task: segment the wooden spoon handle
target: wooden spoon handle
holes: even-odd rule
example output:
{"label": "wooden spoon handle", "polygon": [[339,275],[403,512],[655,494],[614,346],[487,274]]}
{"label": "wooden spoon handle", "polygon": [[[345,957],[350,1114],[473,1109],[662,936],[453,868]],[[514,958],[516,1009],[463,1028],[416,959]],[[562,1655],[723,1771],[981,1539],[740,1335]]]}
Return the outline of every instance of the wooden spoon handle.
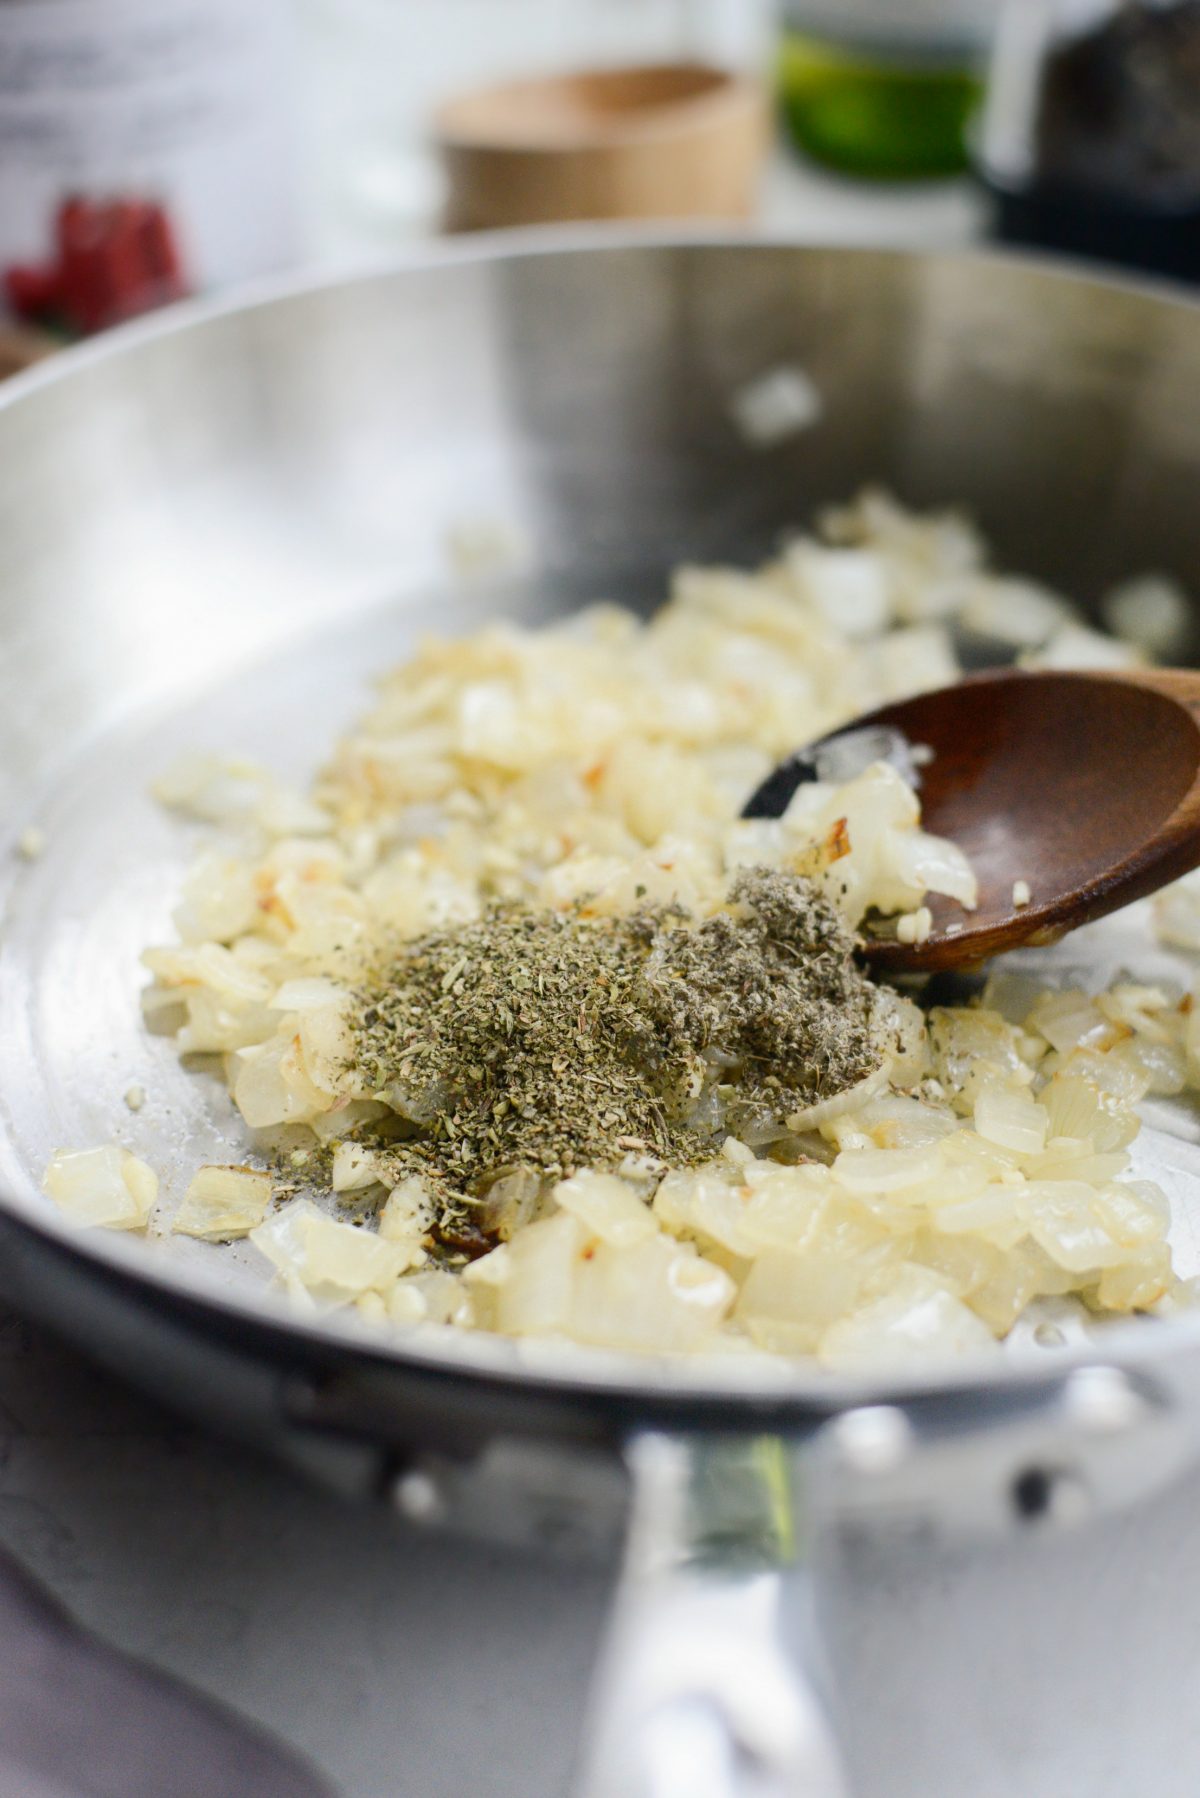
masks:
{"label": "wooden spoon handle", "polygon": [[1131,669],[1113,673],[1109,678],[1120,680],[1132,685],[1159,692],[1185,706],[1200,720],[1200,671],[1188,669]]}
{"label": "wooden spoon handle", "polygon": [[[1194,752],[1192,781],[1182,792],[1170,813],[1147,832],[1142,843],[1105,877],[1080,890],[1075,905],[1065,912],[1068,929],[1136,900],[1200,866],[1200,747]],[[1184,709],[1200,733],[1200,670],[1151,668],[1113,671],[1103,678],[1160,695]]]}

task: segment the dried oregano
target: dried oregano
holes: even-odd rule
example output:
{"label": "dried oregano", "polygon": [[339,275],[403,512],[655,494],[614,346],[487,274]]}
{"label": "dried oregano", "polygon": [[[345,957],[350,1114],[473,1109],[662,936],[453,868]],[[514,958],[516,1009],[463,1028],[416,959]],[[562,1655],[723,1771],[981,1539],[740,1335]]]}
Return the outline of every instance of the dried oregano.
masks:
{"label": "dried oregano", "polygon": [[523,1168],[549,1179],[637,1159],[653,1165],[688,1165],[707,1156],[724,1133],[763,1124],[841,1092],[879,1066],[881,1051],[875,1020],[875,990],[853,960],[854,938],[831,905],[808,879],[756,867],[736,877],[726,909],[698,924],[679,907],[650,907],[620,918],[588,916],[585,907],[559,913],[518,903],[495,903],[475,922],[431,933],[401,948],[357,991],[351,1017],[353,1069],[396,1115],[358,1134],[389,1159],[389,1174],[421,1173],[444,1204],[444,1233],[470,1247],[469,1208],[499,1176]]}

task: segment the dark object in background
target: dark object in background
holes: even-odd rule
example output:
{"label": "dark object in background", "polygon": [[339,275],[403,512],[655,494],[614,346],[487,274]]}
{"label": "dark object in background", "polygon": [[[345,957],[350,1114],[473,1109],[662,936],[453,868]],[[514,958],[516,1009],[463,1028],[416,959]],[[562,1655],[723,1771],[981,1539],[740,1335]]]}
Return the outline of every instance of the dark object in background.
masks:
{"label": "dark object in background", "polygon": [[99,199],[73,194],[63,199],[54,218],[54,250],[47,262],[13,265],[4,271],[5,297],[16,318],[71,337],[88,335],[185,296],[188,289],[170,220],[161,203],[136,197]]}
{"label": "dark object in background", "polygon": [[[1018,0],[1009,13],[1025,15],[1000,35],[981,141],[980,172],[994,199],[994,233],[1000,238],[1200,281],[1200,0],[1163,4],[1128,0],[1085,34],[1055,40],[1050,7],[1032,8]],[[1040,44],[1030,32],[1031,22],[1043,28]]]}

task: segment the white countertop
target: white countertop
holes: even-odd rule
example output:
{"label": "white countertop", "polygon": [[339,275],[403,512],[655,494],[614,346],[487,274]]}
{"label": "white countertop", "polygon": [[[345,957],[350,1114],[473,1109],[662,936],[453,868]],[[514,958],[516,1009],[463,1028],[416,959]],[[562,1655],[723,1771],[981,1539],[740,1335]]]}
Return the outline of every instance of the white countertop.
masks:
{"label": "white countertop", "polygon": [[65,1602],[79,1620],[111,1641],[224,1700],[305,1750],[350,1798],[558,1798],[565,1792],[579,1705],[604,1612],[608,1584],[602,1573],[437,1537],[406,1526],[385,1510],[351,1506],[240,1450],[194,1432],[12,1316],[0,1316],[0,1544]]}
{"label": "white countertop", "polygon": [[[0,1314],[0,1543],[95,1631],[266,1725],[312,1758],[346,1798],[567,1798],[573,1747],[612,1580],[603,1570],[454,1541],[401,1523],[383,1507],[352,1506],[172,1419],[15,1318]],[[904,1511],[844,1530],[827,1546],[816,1594],[861,1798],[1194,1798],[1200,1779],[1200,1477],[1193,1467],[1128,1511],[1062,1528],[972,1541],[915,1531]]]}

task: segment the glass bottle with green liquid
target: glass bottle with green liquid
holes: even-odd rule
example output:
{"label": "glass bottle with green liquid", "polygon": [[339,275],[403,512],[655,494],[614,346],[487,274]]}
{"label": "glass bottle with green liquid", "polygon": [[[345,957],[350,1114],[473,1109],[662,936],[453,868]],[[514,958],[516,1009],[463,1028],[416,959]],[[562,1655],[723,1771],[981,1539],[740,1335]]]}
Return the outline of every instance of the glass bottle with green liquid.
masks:
{"label": "glass bottle with green liquid", "polygon": [[921,179],[953,175],[967,167],[967,126],[982,97],[983,72],[996,6],[991,0],[785,0],[779,72],[780,96],[785,123],[797,145],[812,158],[847,174],[874,179]]}

